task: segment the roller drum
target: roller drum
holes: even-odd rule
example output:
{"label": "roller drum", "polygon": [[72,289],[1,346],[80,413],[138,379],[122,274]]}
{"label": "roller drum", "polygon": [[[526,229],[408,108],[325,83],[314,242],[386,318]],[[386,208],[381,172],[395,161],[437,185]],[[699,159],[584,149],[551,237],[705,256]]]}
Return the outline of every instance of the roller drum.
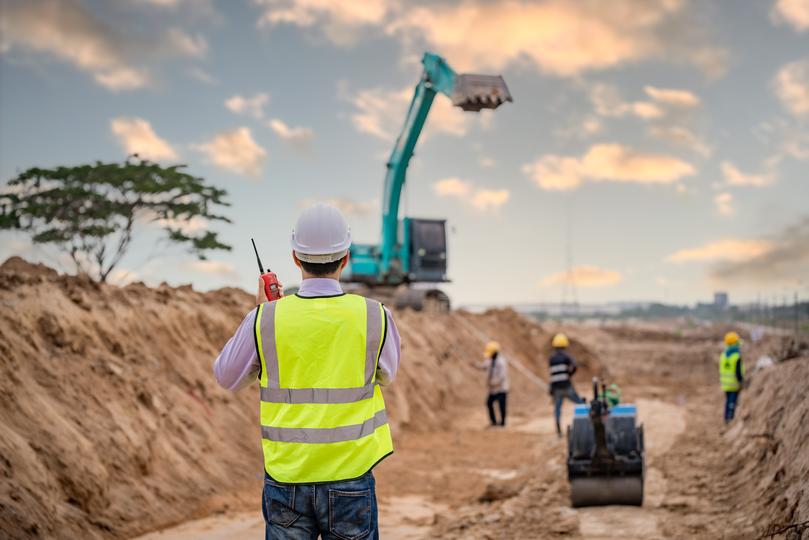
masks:
{"label": "roller drum", "polygon": [[570,480],[571,503],[573,507],[616,505],[643,506],[643,478],[639,476],[625,476],[623,477],[586,477],[574,478]]}

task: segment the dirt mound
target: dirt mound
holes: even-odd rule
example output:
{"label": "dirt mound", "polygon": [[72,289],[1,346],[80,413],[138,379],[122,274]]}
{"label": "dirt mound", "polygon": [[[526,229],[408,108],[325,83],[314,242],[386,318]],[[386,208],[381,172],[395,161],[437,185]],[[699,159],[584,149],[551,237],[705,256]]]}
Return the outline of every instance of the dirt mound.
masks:
{"label": "dirt mound", "polygon": [[[235,506],[253,508],[257,501],[235,498],[233,494],[259,490],[261,459],[257,416],[258,392],[255,386],[235,395],[218,387],[211,372],[212,361],[253,303],[249,294],[234,288],[201,293],[188,286],[150,288],[138,283],[123,287],[96,284],[85,277],[66,276],[14,258],[0,268],[0,479],[0,536],[7,538],[124,538]],[[477,367],[485,340],[495,338],[502,342],[510,357],[531,367],[542,361],[529,352],[549,338],[538,325],[507,309],[478,315],[460,312],[432,317],[409,312],[395,314],[403,339],[402,366],[398,380],[385,393],[396,438],[408,431],[450,427],[455,408],[479,403],[484,397],[484,376]],[[537,392],[526,379],[514,380],[515,387]]]}
{"label": "dirt mound", "polygon": [[42,264],[29,262],[22,258],[17,256],[12,256],[3,263],[0,267],[0,272],[7,275],[14,274],[21,274],[31,276],[58,277],[58,272]]}
{"label": "dirt mound", "polygon": [[41,267],[10,261],[0,269],[0,450],[0,530],[6,538],[81,538],[126,537],[153,524],[178,521],[204,509],[203,502],[215,496],[225,486],[243,485],[252,480],[256,468],[242,466],[245,460],[257,464],[258,441],[250,424],[256,424],[256,396],[250,392],[234,397],[218,390],[211,379],[211,361],[251,302],[247,293],[200,293],[187,289],[100,286],[83,277],[60,276]]}
{"label": "dirt mound", "polygon": [[733,529],[755,531],[755,536],[766,535],[777,538],[801,538],[801,534],[809,534],[809,437],[809,402],[805,386],[809,380],[809,357],[804,357],[777,364],[752,375],[750,387],[741,394],[738,420],[723,438],[732,449],[726,459],[729,497],[738,507]]}

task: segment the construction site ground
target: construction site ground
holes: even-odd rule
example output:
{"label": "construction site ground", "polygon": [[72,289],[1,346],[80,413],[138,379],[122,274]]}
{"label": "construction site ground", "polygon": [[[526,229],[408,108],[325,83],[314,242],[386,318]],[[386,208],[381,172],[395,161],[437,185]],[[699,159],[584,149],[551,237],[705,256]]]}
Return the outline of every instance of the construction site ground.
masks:
{"label": "construction site ground", "polygon": [[[419,314],[408,311],[395,313],[403,344],[401,373],[385,392],[397,451],[376,468],[382,539],[585,538],[589,539],[726,538],[799,538],[809,515],[808,405],[804,388],[809,376],[809,359],[800,357],[753,374],[734,423],[724,427],[716,364],[725,328],[685,322],[600,324],[541,324],[506,309],[483,313]],[[13,259],[0,268],[1,327],[0,425],[6,435],[0,442],[0,533],[7,538],[259,539],[263,531],[260,503],[262,476],[255,387],[233,395],[217,386],[210,371],[213,358],[252,304],[248,294],[231,289],[199,294],[189,288],[103,287]],[[644,507],[570,508],[565,466],[566,442],[555,434],[550,400],[544,385],[550,336],[560,329],[569,334],[580,369],[575,379],[578,392],[590,397],[589,380],[594,374],[621,385],[624,401],[637,403],[648,449]],[[499,339],[511,363],[508,426],[490,429],[485,409],[484,372],[477,367],[484,342]],[[745,350],[751,360],[779,345],[779,337],[769,337]],[[568,424],[573,404],[565,403],[564,424]]]}
{"label": "construction site ground", "polygon": [[[713,380],[713,371],[701,370],[699,361],[716,346],[701,351],[677,340],[629,339],[599,329],[566,325],[563,329],[571,335],[598,339],[600,360],[609,367],[610,380],[621,381],[625,398],[637,404],[646,430],[648,468],[644,507],[570,508],[565,465],[566,441],[555,434],[552,406],[545,390],[533,384],[515,384],[507,427],[491,428],[483,405],[459,407],[445,429],[399,434],[395,455],[376,470],[380,503],[381,538],[397,540],[428,538],[582,538],[596,539],[717,538],[728,536],[721,517],[725,511],[709,488],[715,482],[722,448],[721,400]],[[259,537],[264,525],[259,511],[218,515],[145,537],[140,540],[177,539],[250,539]],[[565,404],[564,425],[568,424],[573,405]],[[587,392],[587,384],[579,383],[579,392]],[[512,380],[523,377],[512,369]]]}

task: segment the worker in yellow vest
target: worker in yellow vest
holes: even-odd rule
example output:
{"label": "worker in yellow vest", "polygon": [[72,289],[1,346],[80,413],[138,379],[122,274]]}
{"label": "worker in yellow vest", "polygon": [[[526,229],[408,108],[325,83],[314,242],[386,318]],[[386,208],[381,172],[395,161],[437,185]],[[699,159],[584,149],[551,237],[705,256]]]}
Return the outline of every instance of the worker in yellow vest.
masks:
{"label": "worker in yellow vest", "polygon": [[299,292],[269,303],[260,279],[256,308],[250,312],[217,358],[214,369],[219,384],[234,391],[258,380],[260,387],[260,418],[265,477],[262,505],[267,539],[327,538],[378,538],[378,518],[373,467],[394,451],[381,387],[393,381],[399,365],[400,337],[389,311],[377,301],[343,292],[338,280],[349,259],[350,229],[338,209],[325,204],[303,210],[292,233],[292,256],[303,277]]}
{"label": "worker in yellow vest", "polygon": [[725,423],[729,423],[733,419],[736,407],[738,403],[738,397],[742,387],[744,375],[744,367],[740,350],[740,340],[739,335],[735,332],[728,332],[725,336],[724,341],[726,347],[720,357],[719,369],[720,385],[726,396],[724,416]]}

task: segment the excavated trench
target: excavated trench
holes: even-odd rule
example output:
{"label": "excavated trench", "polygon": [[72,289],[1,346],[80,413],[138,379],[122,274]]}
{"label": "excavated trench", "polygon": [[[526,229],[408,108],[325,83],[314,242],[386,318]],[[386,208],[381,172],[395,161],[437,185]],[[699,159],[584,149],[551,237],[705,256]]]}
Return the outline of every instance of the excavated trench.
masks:
{"label": "excavated trench", "polygon": [[[428,538],[752,538],[783,529],[795,539],[809,516],[809,459],[805,454],[809,408],[801,382],[809,378],[809,361],[796,359],[754,376],[731,429],[723,427],[715,363],[723,328],[676,325],[565,326],[581,368],[575,382],[583,393],[594,374],[621,385],[624,399],[636,403],[645,426],[648,453],[645,506],[570,509],[565,466],[566,443],[555,436],[550,400],[542,383],[551,334],[560,328],[539,325],[508,309],[483,313],[420,314],[396,312],[404,351],[399,378],[385,391],[397,452],[376,469],[383,539]],[[202,294],[187,287],[101,286],[16,259],[0,266],[0,484],[0,536],[5,538],[104,539],[236,539],[260,537],[262,528],[259,498],[262,477],[255,387],[234,395],[216,386],[210,364],[252,303],[248,294],[231,288]],[[508,427],[487,429],[483,372],[476,368],[485,340],[497,338],[512,363]]]}
{"label": "excavated trench", "polygon": [[[397,453],[377,469],[383,539],[448,538],[529,538],[652,539],[677,537],[683,533],[690,537],[715,538],[712,511],[709,502],[690,498],[678,476],[677,451],[685,433],[702,433],[705,445],[719,445],[718,401],[713,391],[712,371],[699,366],[713,353],[712,343],[705,339],[704,351],[692,348],[678,356],[679,343],[616,338],[608,332],[583,327],[566,329],[575,339],[586,361],[588,374],[599,372],[622,385],[624,396],[637,404],[646,432],[648,465],[644,507],[569,508],[564,460],[566,445],[556,437],[549,398],[533,379],[512,368],[512,412],[506,429],[489,429],[482,404],[461,403],[454,411],[450,429],[406,430],[397,432]],[[193,531],[193,538],[253,538],[262,528],[259,513],[216,518],[182,526]],[[671,362],[686,371],[682,375],[649,373],[633,365],[658,354],[664,346]],[[518,362],[543,377],[535,351],[510,351]],[[141,538],[150,540],[174,538],[182,528]],[[474,394],[481,403],[481,388],[471,384],[463,393]],[[713,458],[708,453],[700,464],[709,475]],[[460,327],[469,326],[469,315],[460,315]],[[570,404],[565,409],[564,423],[569,422]],[[687,524],[682,523],[685,512],[691,515]]]}

